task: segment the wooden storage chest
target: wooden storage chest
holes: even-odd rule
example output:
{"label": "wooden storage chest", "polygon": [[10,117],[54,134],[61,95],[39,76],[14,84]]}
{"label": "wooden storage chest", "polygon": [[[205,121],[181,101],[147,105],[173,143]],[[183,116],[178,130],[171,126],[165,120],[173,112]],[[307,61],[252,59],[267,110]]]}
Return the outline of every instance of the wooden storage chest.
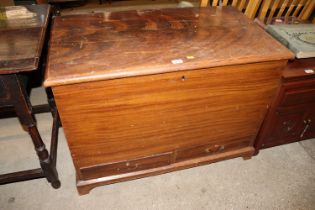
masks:
{"label": "wooden storage chest", "polygon": [[50,47],[48,68],[44,85],[52,87],[77,174],[77,186],[80,194],[84,194],[96,186],[153,175],[236,157],[250,158],[254,152],[254,141],[280,81],[280,71],[293,56],[290,52],[237,10],[228,7],[223,9],[217,8],[189,8],[103,13],[58,17],[54,18]]}

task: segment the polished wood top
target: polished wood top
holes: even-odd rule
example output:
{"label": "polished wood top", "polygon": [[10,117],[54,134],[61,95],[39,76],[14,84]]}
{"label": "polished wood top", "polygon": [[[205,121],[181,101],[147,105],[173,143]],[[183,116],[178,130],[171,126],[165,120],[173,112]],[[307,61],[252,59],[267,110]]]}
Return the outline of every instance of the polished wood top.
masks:
{"label": "polished wood top", "polygon": [[0,7],[0,74],[7,74],[28,71],[37,70],[39,59],[44,40],[50,9],[49,5],[28,5],[25,6]]}
{"label": "polished wood top", "polygon": [[84,15],[63,16],[54,18],[50,48],[48,66],[46,73],[45,86],[53,86],[98,80],[102,80],[177,71],[238,64],[287,59],[295,57],[292,53],[275,40],[257,25],[235,9],[229,7],[225,8],[183,8],[139,11],[109,12]]}

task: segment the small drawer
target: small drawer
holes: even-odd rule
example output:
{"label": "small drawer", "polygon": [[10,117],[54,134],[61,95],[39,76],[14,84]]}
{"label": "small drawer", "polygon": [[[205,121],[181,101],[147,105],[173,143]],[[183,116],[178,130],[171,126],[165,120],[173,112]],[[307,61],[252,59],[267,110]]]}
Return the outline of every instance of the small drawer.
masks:
{"label": "small drawer", "polygon": [[169,165],[171,161],[171,157],[172,153],[170,151],[169,153],[157,154],[157,155],[126,161],[112,163],[101,165],[91,167],[81,168],[80,170],[83,179],[91,179],[108,176],[122,174],[137,171],[160,167],[162,166]]}
{"label": "small drawer", "polygon": [[203,145],[178,151],[176,157],[176,162],[187,160],[189,159],[201,157],[211,155],[238,149],[246,147],[250,145],[250,141],[246,140],[239,140],[241,141],[226,142],[222,143],[212,144]]}
{"label": "small drawer", "polygon": [[280,103],[280,106],[288,106],[304,104],[311,103],[315,103],[315,86],[305,89],[295,90],[287,90],[284,94]]}

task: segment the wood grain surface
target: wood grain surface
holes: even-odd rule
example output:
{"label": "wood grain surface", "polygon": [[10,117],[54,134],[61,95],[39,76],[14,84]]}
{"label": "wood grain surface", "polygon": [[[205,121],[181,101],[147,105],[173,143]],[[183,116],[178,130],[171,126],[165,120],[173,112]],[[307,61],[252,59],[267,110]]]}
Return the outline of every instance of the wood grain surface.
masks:
{"label": "wood grain surface", "polygon": [[39,60],[44,42],[45,35],[50,9],[49,5],[28,5],[26,6],[0,7],[1,16],[0,21],[0,74],[5,74],[36,70],[37,69]]}
{"label": "wood grain surface", "polygon": [[59,17],[54,18],[51,39],[48,66],[46,74],[45,86],[52,86],[135,76],[212,67],[294,58],[293,54],[272,38],[261,28],[237,10],[231,7],[223,8],[192,8],[170,9],[118,12],[108,12],[85,15],[78,15]]}
{"label": "wood grain surface", "polygon": [[[78,178],[82,180],[141,170],[182,161],[241,149],[247,147],[251,147],[280,80],[280,69],[284,67],[287,61],[276,61],[272,62],[249,64],[169,73],[76,84],[52,87],[64,129],[77,172]],[[157,161],[149,158],[166,153]],[[117,166],[115,171],[113,165]]]}

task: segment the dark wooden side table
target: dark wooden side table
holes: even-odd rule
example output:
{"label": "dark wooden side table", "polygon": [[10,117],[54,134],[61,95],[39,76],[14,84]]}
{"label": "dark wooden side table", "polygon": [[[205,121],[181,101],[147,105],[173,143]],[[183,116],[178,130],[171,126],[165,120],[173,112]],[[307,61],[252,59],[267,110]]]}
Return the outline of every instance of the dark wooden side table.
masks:
{"label": "dark wooden side table", "polygon": [[41,168],[0,175],[0,184],[5,184],[14,182],[46,177],[54,188],[60,188],[60,183],[56,168],[56,156],[59,122],[58,113],[52,95],[51,91],[47,90],[49,101],[48,110],[52,112],[53,118],[53,124],[50,153],[49,154],[42,140],[36,125],[36,121],[34,117],[34,113],[38,113],[46,110],[45,106],[36,107],[32,107],[26,88],[27,83],[31,72],[40,70],[42,66],[42,62],[41,55],[45,40],[46,29],[48,24],[48,20],[50,15],[50,7],[47,5],[33,5],[29,6],[5,7],[0,7],[0,11],[1,15],[0,20],[0,109],[4,109],[11,114],[12,110],[15,112],[25,130],[27,130],[30,135],[40,162]]}

